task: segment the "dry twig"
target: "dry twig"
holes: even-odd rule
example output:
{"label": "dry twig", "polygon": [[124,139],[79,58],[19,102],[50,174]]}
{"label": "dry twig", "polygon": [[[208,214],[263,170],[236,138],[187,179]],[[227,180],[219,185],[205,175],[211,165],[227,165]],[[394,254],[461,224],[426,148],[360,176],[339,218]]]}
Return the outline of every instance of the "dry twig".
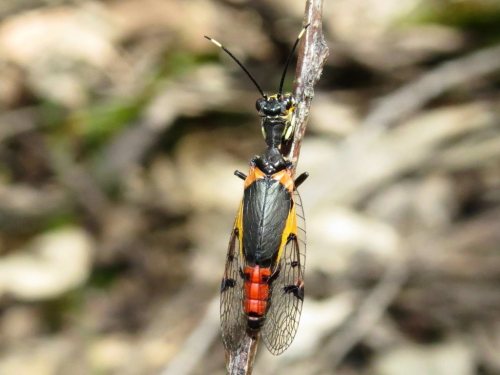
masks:
{"label": "dry twig", "polygon": [[298,60],[295,77],[294,97],[299,103],[295,113],[295,132],[294,137],[289,149],[283,150],[284,154],[292,161],[295,167],[298,161],[302,139],[305,133],[306,129],[312,100],[314,96],[314,86],[318,81],[329,53],[328,47],[326,45],[322,29],[322,0],[308,0],[306,6],[304,20],[304,24],[310,24],[301,44],[298,55]]}
{"label": "dry twig", "polygon": [[[299,103],[294,118],[295,124],[295,131],[293,139],[289,147],[284,146],[283,152],[285,156],[291,160],[296,168],[300,151],[300,145],[306,129],[311,103],[314,96],[314,86],[320,78],[323,66],[328,55],[328,49],[324,40],[322,29],[322,0],[307,0],[304,19],[304,25],[311,24],[302,40],[298,54],[298,60],[295,77],[295,82],[294,95],[298,103]],[[253,364],[258,343],[258,337],[253,337],[246,335],[239,349],[233,353],[227,353],[227,365],[228,373],[232,375],[248,375],[252,373]]]}

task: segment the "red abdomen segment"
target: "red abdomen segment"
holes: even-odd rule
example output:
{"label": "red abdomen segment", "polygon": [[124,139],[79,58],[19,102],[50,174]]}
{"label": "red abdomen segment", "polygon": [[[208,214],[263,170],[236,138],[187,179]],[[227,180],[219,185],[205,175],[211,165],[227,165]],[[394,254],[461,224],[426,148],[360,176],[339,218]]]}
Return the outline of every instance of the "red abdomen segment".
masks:
{"label": "red abdomen segment", "polygon": [[257,265],[255,266],[246,266],[244,270],[245,278],[244,284],[245,290],[244,307],[244,311],[249,318],[249,328],[259,329],[260,323],[266,312],[269,298],[269,279],[271,275],[271,268],[263,268]]}

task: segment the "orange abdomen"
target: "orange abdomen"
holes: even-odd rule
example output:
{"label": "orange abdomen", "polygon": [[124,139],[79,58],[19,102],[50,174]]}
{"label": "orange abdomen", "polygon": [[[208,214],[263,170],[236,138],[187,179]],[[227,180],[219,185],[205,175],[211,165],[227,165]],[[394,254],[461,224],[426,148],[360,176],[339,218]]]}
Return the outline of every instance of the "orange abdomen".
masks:
{"label": "orange abdomen", "polygon": [[262,268],[258,265],[253,267],[249,266],[245,267],[244,272],[245,276],[244,289],[245,287],[244,312],[248,315],[260,317],[266,313],[269,296],[269,278],[271,274],[270,268]]}

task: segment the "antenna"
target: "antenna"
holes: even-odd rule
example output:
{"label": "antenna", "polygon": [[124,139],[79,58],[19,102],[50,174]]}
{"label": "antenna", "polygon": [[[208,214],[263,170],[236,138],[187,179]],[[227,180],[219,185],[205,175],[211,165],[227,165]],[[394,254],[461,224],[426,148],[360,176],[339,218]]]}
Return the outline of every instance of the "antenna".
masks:
{"label": "antenna", "polygon": [[303,28],[299,34],[286,61],[283,73],[281,79],[279,89],[279,95],[282,95],[283,87],[286,74],[288,67],[293,56],[295,50],[301,38],[305,32],[306,30],[310,25],[310,23],[303,27]]}
{"label": "antenna", "polygon": [[260,93],[262,97],[266,98],[266,96],[263,91],[254,78],[251,74],[239,60],[227,49],[220,43],[214,39],[207,36],[203,36],[225,52],[240,66],[250,79],[255,85]]}

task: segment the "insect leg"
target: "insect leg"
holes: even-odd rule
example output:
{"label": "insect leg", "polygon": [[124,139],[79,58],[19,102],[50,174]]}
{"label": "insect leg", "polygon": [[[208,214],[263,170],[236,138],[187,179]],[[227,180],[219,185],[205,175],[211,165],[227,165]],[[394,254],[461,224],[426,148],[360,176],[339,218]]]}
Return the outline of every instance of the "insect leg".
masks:
{"label": "insect leg", "polygon": [[295,179],[294,184],[294,188],[296,189],[309,177],[309,173],[308,172],[304,172]]}
{"label": "insect leg", "polygon": [[237,169],[234,173],[234,175],[238,177],[243,180],[245,180],[247,177],[247,175],[246,175],[242,172],[238,170]]}
{"label": "insect leg", "polygon": [[304,297],[304,283],[300,281],[299,280],[298,285],[288,285],[284,287],[284,293],[291,293],[297,298],[302,301],[303,301]]}
{"label": "insect leg", "polygon": [[281,265],[278,265],[277,269],[273,273],[269,278],[269,283],[271,283],[278,278],[279,275],[281,270]]}

